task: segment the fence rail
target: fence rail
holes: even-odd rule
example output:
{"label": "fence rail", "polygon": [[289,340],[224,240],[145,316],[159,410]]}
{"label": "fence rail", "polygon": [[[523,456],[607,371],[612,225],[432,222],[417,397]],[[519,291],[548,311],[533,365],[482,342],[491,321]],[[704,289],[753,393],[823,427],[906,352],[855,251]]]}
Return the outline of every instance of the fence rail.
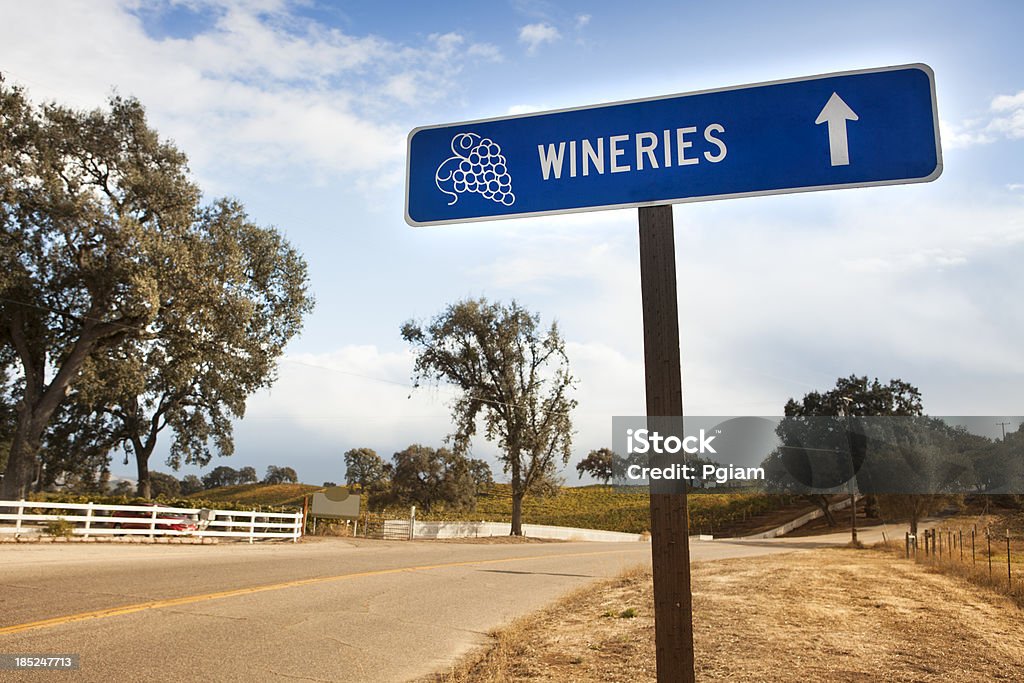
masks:
{"label": "fence rail", "polygon": [[227,538],[244,539],[250,542],[267,539],[289,539],[296,543],[302,534],[302,514],[170,507],[155,505],[116,505],[0,500],[0,535],[12,535],[16,538],[61,535],[89,538],[127,536],[209,538]]}

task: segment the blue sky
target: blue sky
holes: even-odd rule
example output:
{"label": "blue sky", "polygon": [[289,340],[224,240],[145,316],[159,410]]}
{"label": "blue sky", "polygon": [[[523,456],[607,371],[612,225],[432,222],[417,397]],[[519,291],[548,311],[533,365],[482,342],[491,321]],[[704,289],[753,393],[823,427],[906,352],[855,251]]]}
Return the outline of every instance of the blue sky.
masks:
{"label": "blue sky", "polygon": [[[184,149],[207,196],[237,196],[257,222],[278,226],[307,257],[318,307],[282,361],[276,387],[251,398],[246,419],[237,425],[234,467],[290,464],[308,482],[343,479],[342,452],[366,445],[386,456],[412,442],[439,445],[449,429],[446,388],[410,390],[411,358],[397,331],[405,319],[429,317],[454,300],[473,295],[520,302],[561,325],[579,383],[575,459],[610,442],[611,415],[643,414],[643,369],[635,209],[414,230],[403,222],[405,139],[416,126],[904,63],[925,62],[935,70],[945,170],[936,183],[682,205],[675,208],[686,410],[694,414],[777,414],[788,397],[831,386],[837,376],[853,373],[902,378],[919,386],[932,415],[1019,414],[1024,362],[1021,264],[1024,253],[1024,55],[1019,38],[1024,6],[1016,2],[813,2],[559,2],[353,3],[197,0],[177,2],[8,3],[0,12],[0,70],[37,100],[55,99],[79,107],[99,106],[114,88],[145,103],[153,126]],[[475,455],[493,459],[494,448],[480,440]]]}

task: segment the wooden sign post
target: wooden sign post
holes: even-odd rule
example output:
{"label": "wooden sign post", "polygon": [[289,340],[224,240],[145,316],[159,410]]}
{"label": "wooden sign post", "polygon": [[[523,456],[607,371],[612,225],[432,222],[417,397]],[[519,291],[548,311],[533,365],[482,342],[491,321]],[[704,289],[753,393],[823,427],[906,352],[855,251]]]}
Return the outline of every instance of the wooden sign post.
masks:
{"label": "wooden sign post", "polygon": [[[670,204],[639,208],[639,239],[648,430],[683,436],[683,408],[676,276],[672,209]],[[658,681],[690,683],[695,680],[692,621],[692,603],[688,538],[688,516],[685,482],[652,481],[650,488],[651,535],[657,669]]]}

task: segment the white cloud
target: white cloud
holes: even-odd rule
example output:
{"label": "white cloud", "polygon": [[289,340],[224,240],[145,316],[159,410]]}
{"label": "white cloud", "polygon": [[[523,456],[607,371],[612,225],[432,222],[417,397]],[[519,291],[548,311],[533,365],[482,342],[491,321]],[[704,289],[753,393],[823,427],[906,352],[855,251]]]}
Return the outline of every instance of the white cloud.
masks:
{"label": "white cloud", "polygon": [[945,151],[965,148],[993,142],[995,138],[984,130],[977,122],[969,122],[956,124],[940,119],[940,137],[942,146]]}
{"label": "white cloud", "polygon": [[219,190],[215,178],[227,178],[248,170],[265,175],[301,172],[316,176],[326,174],[387,174],[403,160],[406,128],[395,121],[413,106],[442,101],[450,94],[465,63],[501,57],[491,44],[470,44],[457,33],[437,34],[416,45],[397,44],[372,35],[352,36],[290,14],[290,4],[281,2],[195,2],[189,5],[208,18],[189,37],[155,37],[147,32],[148,20],[159,22],[163,9],[142,14],[134,1],[102,3],[18,3],[7,8],[0,29],[0,44],[4,44],[4,72],[12,81],[23,83],[34,101],[54,99],[76,107],[102,106],[112,89],[141,99],[159,133],[175,140],[190,157],[192,167],[208,189]]}
{"label": "white cloud", "polygon": [[[787,397],[829,386],[840,374],[893,372],[892,377],[918,371],[908,381],[940,380],[954,373],[1021,378],[1024,373],[1024,354],[1019,345],[1024,323],[1004,310],[1024,294],[1024,283],[992,284],[1024,251],[1024,211],[1017,203],[981,205],[944,200],[927,188],[904,189],[898,198],[891,187],[825,195],[686,205],[675,210],[681,337],[687,406],[698,414],[774,414]],[[509,231],[503,256],[470,272],[476,282],[539,307],[545,316],[558,316],[569,339],[599,340],[633,362],[643,358],[635,211],[552,217],[551,228],[536,224],[531,232]],[[926,396],[968,412],[977,409],[962,393]],[[814,228],[794,230],[795,202],[812,214],[795,220]]]}
{"label": "white cloud", "polygon": [[451,428],[447,403],[454,393],[443,388],[413,388],[410,380],[414,359],[411,352],[385,352],[372,345],[348,345],[328,353],[310,354],[290,354],[281,360],[278,380],[271,389],[255,395],[248,403],[246,421],[258,422],[278,420],[296,425],[313,434],[349,443],[381,444],[381,448],[433,439],[439,444]]}
{"label": "white cloud", "polygon": [[527,45],[527,49],[528,53],[533,54],[545,43],[554,43],[560,39],[561,35],[557,29],[549,24],[541,22],[542,23],[529,24],[522,26],[519,32],[519,41]]}
{"label": "white cloud", "polygon": [[1024,90],[1014,95],[1001,95],[994,98],[990,107],[995,111],[1012,111],[1024,109]]}
{"label": "white cloud", "polygon": [[956,124],[944,121],[940,124],[943,146],[949,149],[962,148],[982,144],[989,144],[1001,138],[1016,139],[1024,138],[1024,90],[1012,95],[998,95],[991,101],[988,115]]}
{"label": "white cloud", "polygon": [[466,52],[468,56],[481,59],[486,61],[497,62],[501,62],[504,58],[499,48],[494,45],[486,43],[475,43],[468,48]]}
{"label": "white cloud", "polygon": [[581,30],[591,23],[592,16],[589,14],[581,14],[576,16],[575,26],[577,30]]}

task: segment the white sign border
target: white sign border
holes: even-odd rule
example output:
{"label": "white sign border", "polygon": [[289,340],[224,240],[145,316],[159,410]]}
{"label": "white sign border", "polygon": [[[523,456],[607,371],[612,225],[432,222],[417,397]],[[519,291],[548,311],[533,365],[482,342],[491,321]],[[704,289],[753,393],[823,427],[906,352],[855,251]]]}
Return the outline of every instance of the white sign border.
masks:
{"label": "white sign border", "polygon": [[[522,114],[416,127],[408,134],[407,143],[404,216],[407,224],[413,227],[422,227],[545,216],[685,203],[830,190],[932,182],[942,174],[943,166],[934,71],[926,63],[910,63],[899,65],[838,72],[693,91],[653,97],[626,100]],[[937,162],[934,171],[923,177],[876,181],[832,184],[796,188],[767,190],[638,202],[465,218],[457,218],[432,221],[417,221],[410,216],[409,209],[412,139],[420,131],[441,128],[468,126],[476,124],[638,103],[685,97],[766,86],[872,73],[878,73],[915,68],[925,73],[929,80],[932,104],[933,124]]]}

